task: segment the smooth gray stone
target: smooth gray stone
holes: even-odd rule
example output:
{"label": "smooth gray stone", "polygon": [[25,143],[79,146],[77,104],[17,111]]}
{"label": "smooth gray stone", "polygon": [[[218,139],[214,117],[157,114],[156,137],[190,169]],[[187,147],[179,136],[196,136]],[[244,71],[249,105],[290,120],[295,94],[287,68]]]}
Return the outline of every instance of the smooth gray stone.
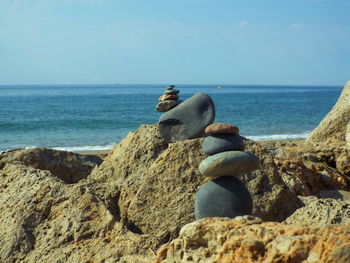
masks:
{"label": "smooth gray stone", "polygon": [[233,218],[237,216],[249,215],[252,213],[253,205],[252,198],[246,187],[237,178],[229,176],[226,176],[217,178],[203,185],[197,192],[195,198],[195,216],[196,220],[209,217],[226,217]]}
{"label": "smooth gray stone", "polygon": [[165,94],[176,95],[181,91],[173,89],[171,90],[167,90],[163,93]]}
{"label": "smooth gray stone", "polygon": [[216,135],[212,135],[205,138],[202,145],[202,151],[207,154],[209,155],[213,155],[220,152],[236,150],[239,151],[244,151],[245,146],[244,145],[244,138],[238,135],[228,134],[218,134]]}
{"label": "smooth gray stone", "polygon": [[246,174],[258,169],[260,164],[259,158],[253,154],[248,152],[236,151],[226,151],[208,157],[201,162],[199,166],[199,170],[202,175],[207,176],[213,177],[224,176],[237,176],[241,174]]}
{"label": "smooth gray stone", "polygon": [[168,100],[160,102],[156,105],[156,110],[159,112],[165,112],[175,107],[181,103],[183,101],[179,100]]}
{"label": "smooth gray stone", "polygon": [[165,89],[167,90],[171,90],[176,86],[174,85],[170,85]]}
{"label": "smooth gray stone", "polygon": [[215,117],[215,108],[214,104],[212,100],[207,94],[202,93],[198,93],[186,100],[176,107],[164,113],[160,116],[158,128],[161,135],[167,143],[173,142],[200,137],[203,136],[205,128],[214,121]]}

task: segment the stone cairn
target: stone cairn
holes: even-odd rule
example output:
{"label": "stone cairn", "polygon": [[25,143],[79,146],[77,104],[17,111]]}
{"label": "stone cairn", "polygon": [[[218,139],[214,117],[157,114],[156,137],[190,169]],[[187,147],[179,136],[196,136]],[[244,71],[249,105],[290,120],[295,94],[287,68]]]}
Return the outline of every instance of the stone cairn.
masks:
{"label": "stone cairn", "polygon": [[165,112],[170,110],[171,109],[172,109],[181,103],[183,101],[178,100],[179,98],[178,94],[179,94],[180,91],[173,88],[176,86],[172,85],[169,85],[166,89],[163,95],[159,98],[159,102],[156,106],[156,110],[159,112]]}
{"label": "stone cairn", "polygon": [[260,162],[259,158],[253,154],[248,152],[244,152],[244,138],[240,136],[238,127],[229,124],[221,123],[213,123],[206,127],[205,132],[207,136],[203,142],[202,147],[203,152],[210,155],[199,164],[199,170],[202,175],[215,178],[205,184],[197,191],[195,199],[195,214],[196,220],[208,217],[226,217],[233,218],[237,216],[248,215],[252,213],[253,204],[251,195],[247,189],[237,176],[249,173],[259,168]]}

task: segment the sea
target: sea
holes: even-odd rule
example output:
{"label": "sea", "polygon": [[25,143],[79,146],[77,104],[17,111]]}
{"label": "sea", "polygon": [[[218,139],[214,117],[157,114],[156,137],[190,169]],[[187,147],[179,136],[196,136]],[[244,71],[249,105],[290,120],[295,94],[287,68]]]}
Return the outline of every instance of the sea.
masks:
{"label": "sea", "polygon": [[[163,93],[167,85],[128,85],[116,84],[112,85],[4,85],[0,86],[0,152],[21,148],[49,147],[61,150],[76,151],[89,151],[110,149],[130,132],[135,131],[141,124],[153,124],[157,123],[161,114],[155,110],[158,99]],[[293,139],[306,137],[319,123],[335,104],[342,90],[342,86],[295,86],[231,85],[176,85],[181,100],[185,100],[199,92],[207,93],[213,100],[216,108],[216,117],[215,122],[223,122],[233,124],[239,127],[241,135],[254,140]]]}

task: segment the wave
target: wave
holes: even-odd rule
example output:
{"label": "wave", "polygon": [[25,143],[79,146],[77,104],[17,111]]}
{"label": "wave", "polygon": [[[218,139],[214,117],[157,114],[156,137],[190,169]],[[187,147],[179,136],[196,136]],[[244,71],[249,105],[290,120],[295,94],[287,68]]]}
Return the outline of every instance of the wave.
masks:
{"label": "wave", "polygon": [[295,134],[284,134],[266,135],[255,135],[243,136],[245,137],[252,140],[257,141],[275,140],[279,140],[298,139],[302,139],[307,137],[310,133],[308,131],[307,133]]}
{"label": "wave", "polygon": [[112,144],[104,145],[94,145],[80,146],[62,147],[52,147],[52,149],[65,151],[78,152],[94,151],[98,151],[109,150],[117,143],[110,143]]}

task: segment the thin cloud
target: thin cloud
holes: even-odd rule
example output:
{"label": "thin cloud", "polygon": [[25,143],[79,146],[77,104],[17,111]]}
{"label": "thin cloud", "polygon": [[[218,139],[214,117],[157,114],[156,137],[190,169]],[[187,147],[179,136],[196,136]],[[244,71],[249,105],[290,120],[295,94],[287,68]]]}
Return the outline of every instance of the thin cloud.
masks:
{"label": "thin cloud", "polygon": [[248,21],[241,21],[238,25],[239,27],[243,27],[247,25],[248,23]]}
{"label": "thin cloud", "polygon": [[302,28],[304,25],[300,23],[293,23],[289,25],[291,26],[289,27],[294,28]]}

